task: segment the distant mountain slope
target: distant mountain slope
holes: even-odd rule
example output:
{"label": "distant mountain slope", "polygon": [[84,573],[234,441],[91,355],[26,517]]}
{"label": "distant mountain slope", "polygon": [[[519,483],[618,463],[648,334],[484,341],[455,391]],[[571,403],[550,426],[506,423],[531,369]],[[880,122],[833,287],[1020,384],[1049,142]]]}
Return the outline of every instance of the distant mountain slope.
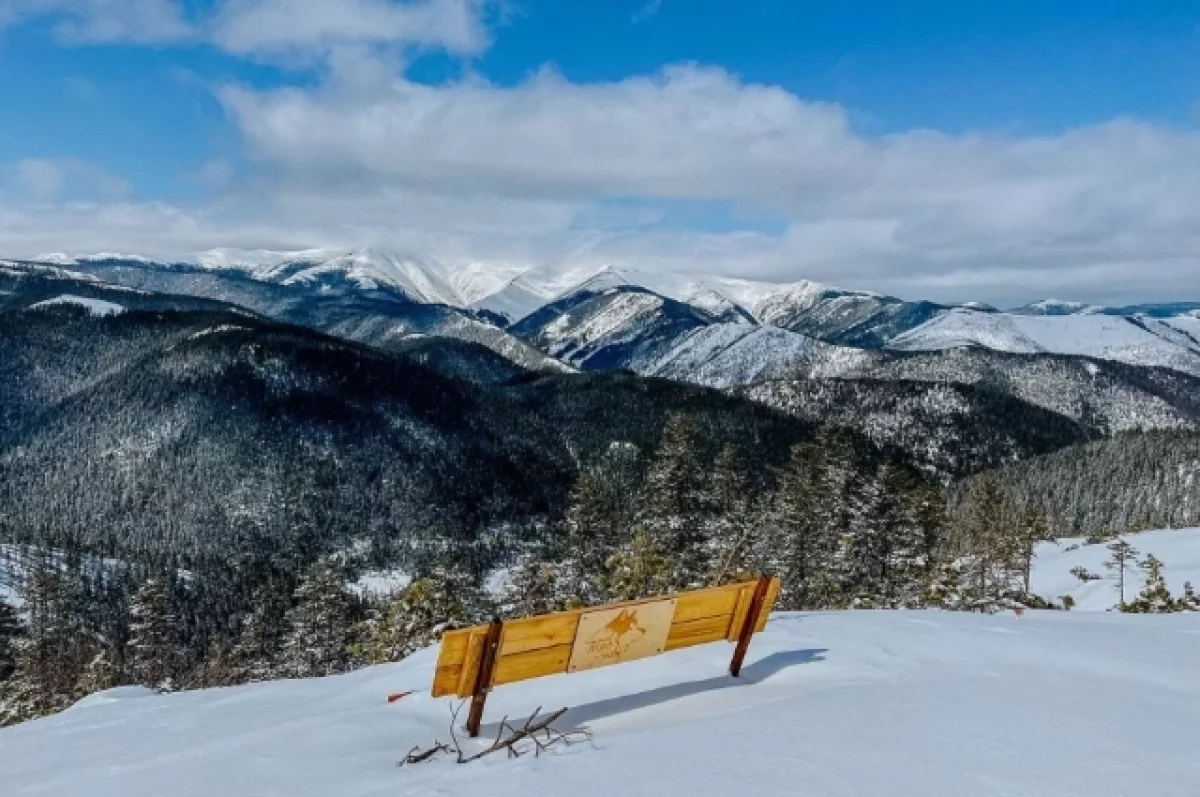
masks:
{"label": "distant mountain slope", "polygon": [[455,307],[410,300],[403,291],[363,289],[365,284],[313,279],[293,280],[293,276],[310,273],[304,263],[288,262],[271,264],[270,279],[261,279],[240,267],[216,268],[181,264],[169,265],[138,260],[89,258],[76,261],[70,268],[114,284],[145,290],[203,297],[238,305],[283,322],[300,324],[371,345],[385,346],[411,335],[440,335],[482,344],[528,369],[564,370],[564,366],[497,327]]}
{"label": "distant mountain slope", "polygon": [[[68,305],[45,310],[0,312],[0,382],[6,389],[0,408],[0,501],[6,533],[24,540],[77,539],[94,548],[234,559],[238,552],[289,541],[277,549],[305,555],[363,539],[384,550],[420,543],[432,545],[451,532],[470,542],[486,528],[546,516],[560,509],[580,465],[617,442],[652,450],[669,412],[693,413],[713,449],[732,442],[755,447],[757,469],[781,462],[791,444],[812,439],[814,425],[760,405],[703,388],[628,375],[507,373],[502,359],[467,343],[408,338],[393,354],[315,332],[234,313],[134,310],[101,317]],[[462,369],[474,383],[455,377]]]}
{"label": "distant mountain slope", "polygon": [[1097,357],[1135,365],[1168,367],[1200,377],[1200,344],[1169,323],[1160,320],[1102,315],[1047,315],[1039,316],[1004,313],[985,313],[963,308],[957,308],[894,338],[887,346],[897,351],[926,351],[968,346],[976,346],[1013,353],[1049,353]]}
{"label": "distant mountain slope", "polygon": [[593,282],[538,310],[509,328],[513,334],[554,357],[586,370],[637,369],[640,364],[660,356],[674,345],[679,337],[691,331],[716,323],[716,319],[702,310],[637,287],[615,286]]}
{"label": "distant mountain slope", "polygon": [[965,385],[891,380],[810,378],[759,382],[736,392],[807,420],[831,422],[854,429],[877,444],[899,448],[928,471],[944,476],[959,476],[1073,445],[1099,436],[1100,432],[1079,422],[1008,395]]}
{"label": "distant mountain slope", "polygon": [[880,357],[867,367],[850,370],[844,375],[886,380],[904,380],[972,385],[993,392],[1006,394],[1109,433],[1135,429],[1166,429],[1191,428],[1200,422],[1200,378],[1172,370],[1131,366],[1116,362],[1048,354],[1032,355],[1012,354],[981,348],[960,348],[941,351],[904,353]]}
{"label": "distant mountain slope", "polygon": [[831,345],[797,333],[771,326],[748,325],[744,323],[721,323],[695,329],[679,337],[672,346],[657,357],[631,364],[632,368],[640,373],[719,387],[729,387],[770,379],[838,374],[864,366],[876,359],[873,353],[854,348]]}

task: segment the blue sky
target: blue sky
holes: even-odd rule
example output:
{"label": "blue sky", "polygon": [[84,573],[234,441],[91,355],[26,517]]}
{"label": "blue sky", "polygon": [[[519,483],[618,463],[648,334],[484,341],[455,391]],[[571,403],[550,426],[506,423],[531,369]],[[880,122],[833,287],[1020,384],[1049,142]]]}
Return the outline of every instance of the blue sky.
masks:
{"label": "blue sky", "polygon": [[1162,299],[1197,281],[1195,207],[1188,195],[1200,185],[1196,125],[1200,108],[1200,1],[847,2],[690,0],[577,2],[555,0],[0,0],[0,238],[15,257],[47,249],[117,249],[183,256],[210,247],[397,246],[453,262],[488,261],[555,267],[579,261],[779,279],[804,277],[942,298],[1021,298],[1036,289],[1099,299]]}

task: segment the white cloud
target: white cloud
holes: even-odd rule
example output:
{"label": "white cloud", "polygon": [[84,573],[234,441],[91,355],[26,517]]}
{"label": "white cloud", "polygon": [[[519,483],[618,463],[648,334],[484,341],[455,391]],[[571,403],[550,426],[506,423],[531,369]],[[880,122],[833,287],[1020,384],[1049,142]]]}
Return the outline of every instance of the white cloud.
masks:
{"label": "white cloud", "polygon": [[57,19],[56,31],[62,39],[72,42],[127,42],[158,43],[182,40],[190,37],[192,32],[176,0],[0,0],[0,27],[18,22],[24,18],[49,15]]}
{"label": "white cloud", "polygon": [[637,24],[656,16],[660,11],[663,4],[663,0],[648,0],[631,16],[631,23]]}
{"label": "white cloud", "polygon": [[[923,130],[872,138],[854,131],[842,107],[805,101],[777,87],[746,83],[721,70],[684,65],[654,75],[601,84],[573,84],[546,70],[516,88],[500,88],[476,80],[435,88],[398,78],[364,84],[335,79],[315,88],[262,91],[229,87],[220,94],[253,155],[292,193],[318,192],[333,204],[336,196],[431,195],[454,198],[492,197],[577,207],[611,197],[720,201],[787,221],[785,235],[677,233],[547,230],[545,240],[577,239],[574,253],[692,271],[723,270],[776,279],[809,277],[912,294],[926,291],[947,299],[969,289],[989,298],[1004,290],[1036,291],[1039,284],[1075,296],[1136,288],[1159,297],[1200,281],[1196,255],[1200,229],[1200,134],[1124,119],[1038,137],[977,133],[953,135]],[[1107,285],[1088,283],[1102,273]]]}
{"label": "white cloud", "polygon": [[131,188],[127,180],[106,170],[76,159],[66,158],[25,158],[9,164],[0,164],[0,193],[11,196],[19,202],[50,203],[66,200],[112,200],[127,196]]}
{"label": "white cloud", "polygon": [[215,43],[233,54],[248,54],[308,52],[323,53],[341,46],[363,44],[394,45],[413,45],[442,49],[456,54],[469,55],[481,52],[491,40],[483,18],[484,0],[418,0],[402,3],[382,0],[226,0],[211,23],[210,34]]}
{"label": "white cloud", "polygon": [[[1020,302],[1045,294],[1099,301],[1196,295],[1200,274],[1200,141],[1199,132],[1124,118],[1041,136],[913,130],[880,137],[861,134],[839,105],[807,101],[777,86],[749,83],[721,69],[682,64],[612,83],[573,83],[548,69],[515,86],[498,87],[473,76],[453,85],[429,86],[408,80],[399,66],[408,47],[428,47],[468,56],[487,49],[489,0],[226,0],[188,29],[169,0],[0,0],[0,24],[28,13],[60,13],[81,38],[198,37],[248,57],[319,59],[323,65],[318,82],[273,89],[225,85],[218,94],[245,146],[235,176],[228,160],[214,160],[196,175],[218,197],[189,207],[123,202],[129,188],[116,178],[72,161],[30,161],[3,174],[0,235],[15,255],[47,250],[118,249],[177,256],[214,246],[257,248],[382,245],[424,252],[445,261],[505,261],[553,268],[619,263],[643,269],[787,280],[804,277],[918,297]],[[682,202],[732,208],[725,224],[672,223],[672,206]],[[115,9],[105,28],[94,26],[98,8]],[[132,9],[174,9],[133,20]]]}

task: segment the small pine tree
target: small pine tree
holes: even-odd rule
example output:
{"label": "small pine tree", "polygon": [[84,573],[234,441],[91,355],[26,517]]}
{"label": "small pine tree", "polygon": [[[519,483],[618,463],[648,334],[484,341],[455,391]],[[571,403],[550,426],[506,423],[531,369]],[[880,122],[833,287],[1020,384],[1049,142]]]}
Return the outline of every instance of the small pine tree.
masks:
{"label": "small pine tree", "polygon": [[1121,610],[1133,613],[1170,613],[1179,611],[1180,607],[1174,599],[1166,583],[1163,571],[1163,563],[1152,554],[1148,554],[1141,566],[1146,572],[1146,581],[1143,589],[1130,604],[1122,604]]}
{"label": "small pine tree", "polygon": [[814,445],[797,445],[792,448],[787,462],[780,474],[776,489],[770,498],[767,513],[768,525],[777,532],[769,538],[765,535],[759,538],[755,558],[763,563],[765,571],[780,574],[782,585],[779,607],[793,610],[825,607],[832,590],[830,579],[833,540],[827,527],[820,522],[815,509],[819,499],[822,461],[819,449]]}
{"label": "small pine tree", "polygon": [[710,540],[712,571],[707,581],[713,585],[745,580],[751,576],[755,569],[752,562],[756,536],[759,530],[754,510],[755,506],[748,464],[737,446],[727,445],[722,449],[715,462],[711,478],[712,503],[706,536]]}
{"label": "small pine tree", "polygon": [[102,643],[96,653],[88,664],[80,680],[78,691],[84,695],[90,694],[119,686],[125,683],[122,658],[119,651],[112,645],[107,643]]}
{"label": "small pine tree", "polygon": [[1196,592],[1191,581],[1185,581],[1183,587],[1183,594],[1178,603],[1180,611],[1196,612],[1200,612],[1200,596]]}
{"label": "small pine tree", "polygon": [[1107,548],[1110,554],[1110,559],[1103,564],[1109,571],[1115,571],[1117,579],[1117,589],[1119,596],[1119,607],[1123,608],[1125,604],[1125,591],[1126,573],[1136,564],[1136,557],[1140,555],[1136,549],[1121,537],[1117,537],[1108,544]]}
{"label": "small pine tree", "polygon": [[501,618],[525,617],[557,611],[568,607],[573,601],[574,596],[566,596],[561,592],[559,582],[559,568],[553,563],[545,562],[533,555],[527,555],[521,559],[510,572],[510,578],[504,589],[498,608]]}
{"label": "small pine tree", "polygon": [[586,469],[581,472],[568,500],[563,522],[564,551],[557,575],[559,589],[578,605],[592,605],[602,600],[604,564],[617,546],[617,510],[612,497],[606,490],[601,473],[595,469]]}
{"label": "small pine tree", "polygon": [[322,676],[344,671],[348,665],[354,606],[352,598],[344,586],[345,575],[342,566],[331,560],[322,560],[312,567],[296,589],[293,596],[294,604],[288,615],[289,630],[283,645],[283,672],[294,677]]}
{"label": "small pine tree", "polygon": [[461,569],[453,566],[435,566],[427,576],[417,579],[374,611],[372,616],[358,630],[359,644],[355,647],[360,658],[369,663],[397,661],[437,641],[444,631],[473,624],[484,619],[491,608],[485,596],[471,577]]}
{"label": "small pine tree", "polygon": [[1051,539],[1048,521],[1045,513],[1032,510],[1028,510],[1022,519],[1019,531],[1019,556],[1022,579],[1023,591],[1027,596],[1031,590],[1031,582],[1032,568],[1037,544]]}
{"label": "small pine tree", "polygon": [[699,432],[694,421],[686,415],[673,415],[667,420],[654,458],[641,491],[636,533],[645,536],[646,550],[653,550],[657,558],[669,561],[670,576],[667,585],[671,589],[686,589],[702,585],[710,570],[704,524],[707,497],[699,443]]}
{"label": "small pine tree", "polygon": [[240,633],[229,655],[232,680],[239,683],[269,680],[280,673],[283,644],[287,634],[287,615],[290,601],[287,594],[277,585],[272,583],[257,589],[251,599],[251,611],[243,621]]}
{"label": "small pine tree", "polygon": [[637,533],[631,543],[614,554],[607,564],[607,590],[609,598],[616,601],[637,599],[669,592],[675,583],[677,572],[672,559],[658,550],[645,533]]}
{"label": "small pine tree", "polygon": [[174,605],[174,592],[171,577],[164,575],[149,578],[141,585],[130,604],[130,641],[131,675],[139,684],[166,692],[173,689],[181,658],[180,621]]}

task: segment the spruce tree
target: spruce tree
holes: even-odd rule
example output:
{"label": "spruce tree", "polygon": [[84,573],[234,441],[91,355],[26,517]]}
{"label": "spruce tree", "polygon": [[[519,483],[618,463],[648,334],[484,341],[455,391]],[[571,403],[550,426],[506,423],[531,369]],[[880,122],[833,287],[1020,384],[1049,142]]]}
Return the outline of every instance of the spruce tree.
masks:
{"label": "spruce tree", "polygon": [[759,560],[764,562],[767,570],[779,574],[782,584],[779,607],[793,610],[825,607],[832,587],[829,578],[833,539],[829,529],[819,520],[815,509],[819,499],[821,459],[819,449],[813,445],[796,445],[791,449],[789,458],[780,474],[777,487],[771,499],[768,519],[774,534],[760,539]]}
{"label": "spruce tree", "polygon": [[77,572],[62,572],[53,564],[45,563],[28,576],[22,596],[28,615],[27,633],[17,642],[14,669],[4,685],[3,705],[0,709],[0,726],[51,714],[66,708],[80,697],[79,684],[88,664],[96,652],[95,642],[84,626]]}
{"label": "spruce tree", "polygon": [[632,541],[611,556],[607,565],[607,593],[610,600],[617,601],[639,599],[669,592],[677,583],[678,573],[675,561],[663,554],[647,536],[639,533]]}
{"label": "spruce tree", "polygon": [[124,670],[121,653],[111,644],[106,641],[100,643],[98,650],[87,665],[80,679],[78,690],[81,695],[87,695],[122,685],[125,681]]}
{"label": "spruce tree", "polygon": [[1130,604],[1122,604],[1121,610],[1134,613],[1170,613],[1179,611],[1180,607],[1173,597],[1166,583],[1163,571],[1163,563],[1152,554],[1148,554],[1141,566],[1146,572],[1145,586]]}
{"label": "spruce tree", "polygon": [[577,605],[593,605],[603,600],[603,579],[605,563],[618,546],[617,515],[612,496],[606,491],[600,471],[588,467],[581,472],[569,497],[563,521],[563,548],[562,561],[559,571],[559,589]]}
{"label": "spruce tree", "polygon": [[283,671],[294,677],[322,676],[345,671],[349,660],[348,646],[354,621],[352,597],[344,586],[345,573],[343,567],[332,560],[325,559],[319,562],[311,568],[294,592],[292,609],[288,614],[289,630],[284,642],[283,657]]}
{"label": "spruce tree", "polygon": [[742,580],[752,576],[755,569],[753,562],[756,538],[759,528],[748,463],[737,446],[725,445],[716,459],[711,478],[711,492],[712,502],[706,535],[710,541],[713,569],[708,582],[714,585]]}
{"label": "spruce tree", "polygon": [[357,650],[360,657],[368,663],[397,661],[412,653],[436,642],[444,631],[485,621],[492,607],[475,582],[463,569],[450,565],[437,565],[426,576],[415,580],[375,610],[374,616],[359,628]]}
{"label": "spruce tree", "polygon": [[140,587],[130,603],[130,667],[132,676],[139,684],[168,692],[172,689],[181,663],[181,625],[175,605],[173,585],[169,574],[149,577]]}
{"label": "spruce tree", "polygon": [[667,586],[674,590],[700,586],[709,572],[708,555],[703,524],[705,511],[705,472],[701,462],[698,428],[689,416],[676,414],[668,419],[648,474],[642,488],[635,532],[657,557],[670,563],[670,576]]}
{"label": "spruce tree", "polygon": [[964,597],[973,609],[984,611],[992,610],[1011,592],[1017,591],[1015,580],[1018,574],[1020,546],[1017,532],[1006,497],[994,472],[985,472],[974,482],[968,500],[965,522]]}
{"label": "spruce tree", "polygon": [[252,682],[270,680],[280,673],[283,646],[288,628],[289,597],[280,584],[272,581],[256,590],[251,599],[251,609],[244,619],[236,641],[229,654],[231,677],[238,682]]}
{"label": "spruce tree", "polygon": [[1185,581],[1183,587],[1183,594],[1178,602],[1180,611],[1196,612],[1200,612],[1200,596],[1196,592],[1191,581]]}
{"label": "spruce tree", "polygon": [[[577,600],[574,594],[565,595],[560,587],[559,567],[552,563],[543,561],[536,554],[523,556],[510,572],[510,578],[503,591],[498,608],[501,618],[518,618],[553,612],[566,608]],[[602,581],[603,571],[597,581]]]}
{"label": "spruce tree", "polygon": [[1051,537],[1045,513],[1035,510],[1028,510],[1023,517],[1019,533],[1020,551],[1020,562],[1022,577],[1023,591],[1027,596],[1031,591],[1031,580],[1032,568],[1036,547],[1038,543],[1049,541]]}
{"label": "spruce tree", "polygon": [[4,600],[0,598],[0,684],[7,680],[15,667],[16,648],[18,637],[23,633],[23,627],[16,609]]}
{"label": "spruce tree", "polygon": [[1123,608],[1126,604],[1125,597],[1125,589],[1126,573],[1136,563],[1136,559],[1140,554],[1134,547],[1121,537],[1117,537],[1108,544],[1107,548],[1110,554],[1110,559],[1103,564],[1107,569],[1116,573],[1117,581],[1117,589],[1119,596],[1119,607]]}

